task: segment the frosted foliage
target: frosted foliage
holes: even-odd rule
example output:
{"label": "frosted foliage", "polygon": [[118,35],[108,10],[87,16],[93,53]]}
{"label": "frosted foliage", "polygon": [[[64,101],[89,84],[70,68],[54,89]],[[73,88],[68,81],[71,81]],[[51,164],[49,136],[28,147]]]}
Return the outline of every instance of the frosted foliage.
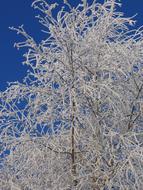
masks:
{"label": "frosted foliage", "polygon": [[118,1],[108,0],[101,4],[94,1],[91,5],[85,1],[73,8],[67,0],[61,4],[49,4],[43,0],[35,0],[32,6],[42,12],[38,18],[41,24],[45,26],[44,32],[47,34],[47,38],[37,44],[32,37],[28,35],[22,25],[18,28],[11,27],[11,29],[24,36],[26,40],[15,44],[16,48],[28,47],[28,52],[24,54],[25,60],[24,64],[28,65],[29,70],[22,83],[18,82],[9,83],[8,89],[0,93],[0,151],[1,155],[0,159],[0,189],[3,190],[141,190],[143,185],[143,31],[141,26],[139,29],[134,29],[134,23],[133,18],[124,18],[122,13],[117,11],[120,5]]}

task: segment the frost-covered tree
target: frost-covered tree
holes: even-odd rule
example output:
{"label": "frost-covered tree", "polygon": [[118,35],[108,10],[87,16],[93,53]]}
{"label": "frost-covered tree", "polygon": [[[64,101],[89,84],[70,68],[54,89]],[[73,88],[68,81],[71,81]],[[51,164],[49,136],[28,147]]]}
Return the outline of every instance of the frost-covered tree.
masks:
{"label": "frost-covered tree", "polygon": [[84,0],[74,7],[69,2],[65,1],[59,5],[57,3],[53,4],[49,4],[44,0],[35,0],[32,5],[36,9],[41,10],[41,15],[38,17],[41,24],[45,26],[45,30],[47,37],[38,44],[25,31],[22,26],[18,28],[10,28],[26,38],[26,41],[15,44],[17,48],[28,47],[28,52],[24,54],[25,60],[24,64],[28,65],[29,69],[22,83],[18,82],[10,83],[8,88],[4,91],[0,93],[0,140],[1,152],[0,189],[5,190],[122,190],[141,190],[143,185],[143,32],[142,27],[135,30],[133,18],[124,18],[123,13],[118,12],[116,8],[120,6],[120,2],[113,0],[107,0],[102,4],[95,1],[91,4]]}

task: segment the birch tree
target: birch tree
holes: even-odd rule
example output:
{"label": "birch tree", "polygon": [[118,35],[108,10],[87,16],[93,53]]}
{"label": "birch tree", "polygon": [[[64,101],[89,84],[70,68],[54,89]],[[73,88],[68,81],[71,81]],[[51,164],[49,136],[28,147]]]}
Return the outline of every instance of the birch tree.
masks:
{"label": "birch tree", "polygon": [[83,0],[73,7],[68,0],[60,4],[50,4],[44,0],[34,0],[31,7],[40,11],[38,18],[40,22],[45,28],[47,38],[37,44],[33,38],[25,31],[23,25],[18,28],[11,27],[12,30],[25,37],[25,41],[19,42],[14,45],[19,49],[27,46],[27,52],[24,54],[25,62],[29,69],[22,83],[18,82],[11,82],[5,91],[0,92],[0,150],[1,152],[0,189],[5,190],[122,190],[141,190],[143,183],[143,32],[142,27],[136,29],[134,26],[135,22],[133,17],[125,18],[122,12],[119,12],[120,2],[116,0],[106,0],[102,5],[96,1],[90,2]]}

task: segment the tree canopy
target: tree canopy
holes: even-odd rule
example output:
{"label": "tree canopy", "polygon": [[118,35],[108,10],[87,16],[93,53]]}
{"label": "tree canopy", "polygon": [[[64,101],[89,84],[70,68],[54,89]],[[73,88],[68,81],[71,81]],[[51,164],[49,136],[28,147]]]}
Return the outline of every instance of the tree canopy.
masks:
{"label": "tree canopy", "polygon": [[45,26],[45,31],[47,34],[47,38],[42,40],[39,44],[25,31],[23,26],[16,28],[10,28],[25,37],[24,41],[14,44],[18,48],[28,47],[27,53],[24,54],[25,60],[24,64],[28,65],[29,69],[22,83],[18,82],[11,82],[5,91],[0,92],[0,149],[1,153],[0,162],[0,186],[2,190],[77,190],[141,190],[143,183],[143,31],[141,26],[139,29],[134,29],[134,22],[133,18],[125,18],[122,12],[119,12],[117,8],[121,5],[119,1],[111,0],[106,0],[102,5],[96,1],[89,3],[85,0],[74,7],[66,0],[61,4],[49,4],[44,0],[36,0],[32,2],[33,9],[38,9],[41,13],[38,17],[40,23]]}

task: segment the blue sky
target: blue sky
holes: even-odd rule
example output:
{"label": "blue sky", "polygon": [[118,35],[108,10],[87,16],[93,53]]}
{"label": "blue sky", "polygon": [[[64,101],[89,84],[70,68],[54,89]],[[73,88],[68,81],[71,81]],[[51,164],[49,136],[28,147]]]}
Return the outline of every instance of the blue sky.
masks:
{"label": "blue sky", "polygon": [[[1,1],[0,8],[0,63],[0,90],[4,90],[5,89],[7,85],[7,81],[22,81],[23,78],[26,74],[26,70],[27,70],[26,66],[22,65],[23,58],[22,56],[24,52],[22,49],[18,51],[17,49],[13,47],[14,42],[18,42],[22,40],[23,39],[14,32],[9,30],[8,27],[11,26],[16,26],[16,27],[22,24],[24,24],[25,28],[28,32],[30,34],[34,37],[36,41],[40,41],[45,36],[41,31],[40,33],[41,28],[40,24],[39,24],[37,19],[33,18],[37,15],[37,12],[31,8],[31,6],[32,0],[3,0],[5,1]],[[137,13],[139,14],[136,17],[137,22],[137,26],[143,25],[143,1],[141,0],[121,0],[122,4],[122,8],[121,9],[125,14],[127,16],[131,16]],[[77,0],[68,0],[73,3],[79,1]],[[57,2],[61,0],[56,1],[57,0],[53,1]]]}

